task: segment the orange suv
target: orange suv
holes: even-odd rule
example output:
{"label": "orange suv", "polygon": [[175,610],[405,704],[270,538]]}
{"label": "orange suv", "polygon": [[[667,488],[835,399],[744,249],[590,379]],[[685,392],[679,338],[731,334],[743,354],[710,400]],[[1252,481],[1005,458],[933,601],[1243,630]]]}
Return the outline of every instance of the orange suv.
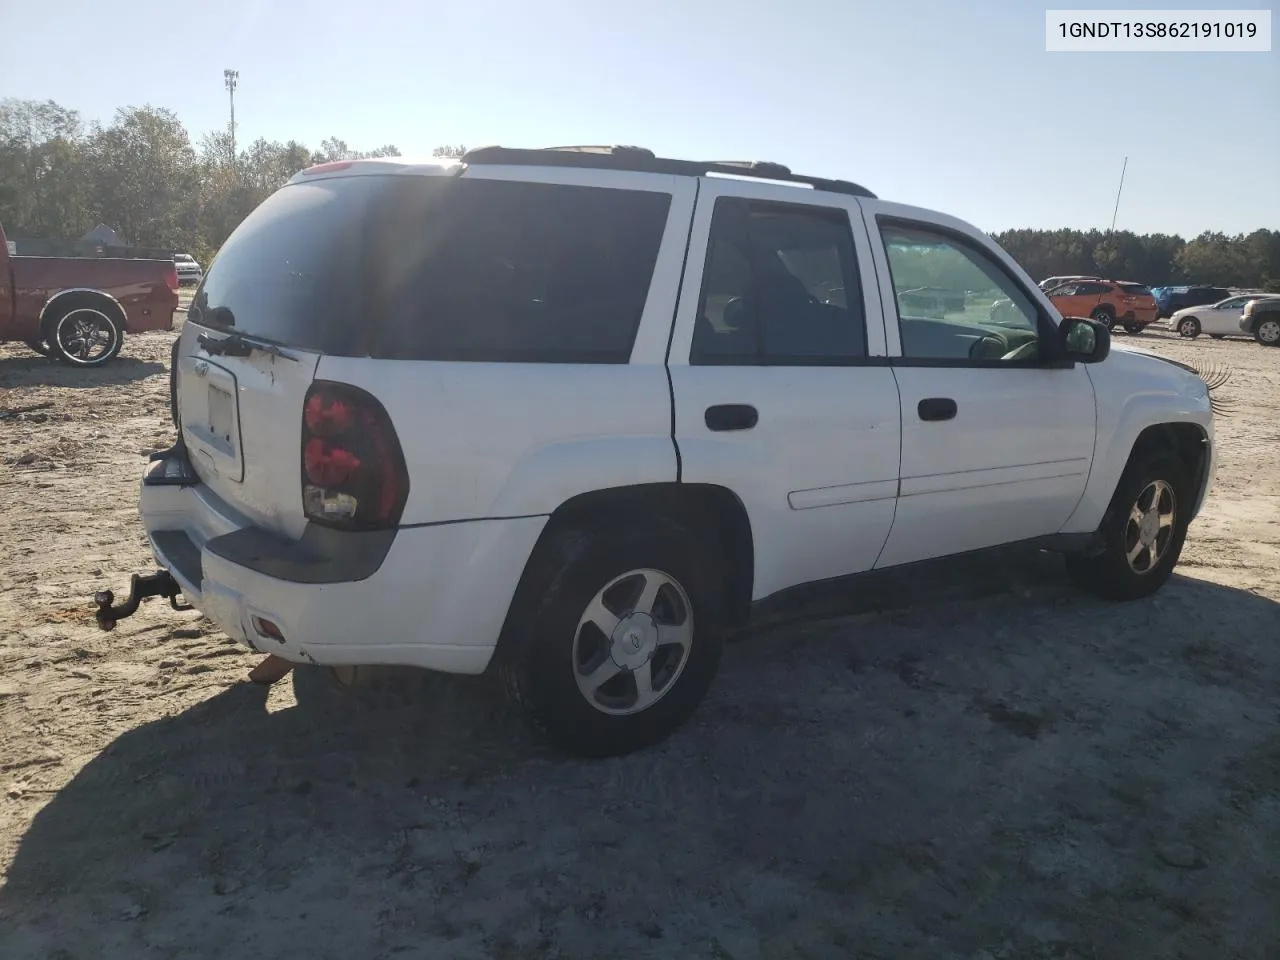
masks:
{"label": "orange suv", "polygon": [[1157,319],[1158,305],[1150,289],[1144,284],[1132,282],[1094,279],[1080,279],[1069,281],[1045,291],[1063,316],[1089,317],[1105,324],[1110,328],[1119,323],[1126,332],[1133,334],[1141,333],[1145,327]]}

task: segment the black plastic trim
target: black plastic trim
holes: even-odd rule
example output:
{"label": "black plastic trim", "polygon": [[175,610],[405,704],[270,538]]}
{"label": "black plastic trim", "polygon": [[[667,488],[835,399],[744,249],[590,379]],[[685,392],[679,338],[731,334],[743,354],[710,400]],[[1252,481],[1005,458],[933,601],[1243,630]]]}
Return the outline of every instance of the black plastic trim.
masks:
{"label": "black plastic trim", "polygon": [[792,173],[785,165],[756,161],[693,161],[658,157],[645,148],[633,147],[552,148],[534,149],[487,146],[469,150],[460,158],[463,164],[482,164],[563,167],[619,170],[699,177],[711,174],[752,177],[777,181],[801,183],[826,192],[875,199],[875,194],[863,186],[849,181],[806,176]]}
{"label": "black plastic trim", "polygon": [[172,566],[174,571],[184,580],[199,589],[203,579],[203,572],[200,550],[185,532],[178,530],[156,531],[151,536],[157,549]]}
{"label": "black plastic trim", "polygon": [[367,531],[342,531],[309,522],[300,540],[289,541],[255,527],[247,527],[207,541],[204,547],[215,556],[258,573],[291,583],[326,584],[365,580],[379,570],[393,544],[398,529]]}

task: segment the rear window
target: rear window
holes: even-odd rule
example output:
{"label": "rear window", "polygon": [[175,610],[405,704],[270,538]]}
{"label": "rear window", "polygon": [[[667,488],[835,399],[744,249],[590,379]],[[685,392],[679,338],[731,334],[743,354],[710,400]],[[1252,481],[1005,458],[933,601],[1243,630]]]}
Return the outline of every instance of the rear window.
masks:
{"label": "rear window", "polygon": [[360,253],[369,209],[370,177],[322,180],[287,186],[276,192],[253,211],[228,238],[207,270],[190,308],[188,318],[208,326],[235,331],[277,343],[338,355],[361,355],[366,348],[369,318],[362,308],[364,295]]}
{"label": "rear window", "polygon": [[1148,296],[1152,295],[1152,290],[1145,285],[1134,283],[1120,283],[1119,287],[1127,294],[1135,296]]}
{"label": "rear window", "polygon": [[671,202],[668,193],[462,178],[367,176],[329,179],[285,187],[255,211],[226,244],[209,270],[194,307],[208,322],[287,344],[337,355],[368,355],[390,359],[524,362],[627,363],[641,318]]}

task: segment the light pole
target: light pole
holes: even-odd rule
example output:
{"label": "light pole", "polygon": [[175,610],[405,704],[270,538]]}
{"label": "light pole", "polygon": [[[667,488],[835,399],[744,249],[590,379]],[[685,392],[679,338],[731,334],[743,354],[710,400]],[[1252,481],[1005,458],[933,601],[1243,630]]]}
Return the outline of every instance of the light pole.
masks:
{"label": "light pole", "polygon": [[239,70],[224,69],[224,84],[229,93],[230,109],[230,134],[231,162],[234,177],[236,170],[235,124],[234,103],[234,95],[238,82]]}
{"label": "light pole", "polygon": [[1113,219],[1111,223],[1111,232],[1114,232],[1116,219],[1125,176],[1127,169],[1127,155],[1124,160],[1115,206],[1113,213]]}

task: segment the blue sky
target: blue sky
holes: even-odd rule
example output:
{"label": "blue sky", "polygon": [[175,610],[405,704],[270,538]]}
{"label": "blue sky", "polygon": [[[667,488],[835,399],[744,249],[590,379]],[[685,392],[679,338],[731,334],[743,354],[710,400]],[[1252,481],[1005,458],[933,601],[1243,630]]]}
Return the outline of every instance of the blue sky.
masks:
{"label": "blue sky", "polygon": [[[992,230],[1016,226],[1108,226],[1123,157],[1130,158],[1117,226],[1141,232],[1245,232],[1262,226],[1280,230],[1280,52],[1241,54],[1051,54],[1044,51],[1044,8],[1069,6],[1004,0],[657,0],[623,5],[600,0],[499,0],[470,4],[390,0],[228,0],[216,5],[129,0],[123,3],[45,0],[0,4],[0,95],[60,101],[92,119],[108,119],[118,105],[150,103],[174,109],[196,140],[227,121],[223,67],[239,69],[238,138],[298,139],[312,145],[333,134],[365,149],[391,141],[406,154],[426,154],[437,144],[637,143],[669,156],[777,160],[805,173],[857,180],[885,198],[938,208]],[[1160,8],[1214,6],[1163,1]],[[1105,0],[1076,5],[1104,9]]]}

